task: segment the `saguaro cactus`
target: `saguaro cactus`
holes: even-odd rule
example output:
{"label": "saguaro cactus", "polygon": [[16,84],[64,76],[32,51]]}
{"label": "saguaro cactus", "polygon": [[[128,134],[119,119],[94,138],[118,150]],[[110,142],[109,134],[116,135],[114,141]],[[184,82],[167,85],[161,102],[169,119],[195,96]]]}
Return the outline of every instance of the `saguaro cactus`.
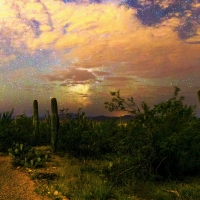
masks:
{"label": "saguaro cactus", "polygon": [[200,102],[200,89],[197,93],[199,102]]}
{"label": "saguaro cactus", "polygon": [[38,102],[39,101],[35,100],[33,102],[33,123],[34,133],[35,139],[35,143],[37,143],[39,138],[39,122],[38,107]]}
{"label": "saguaro cactus", "polygon": [[59,118],[58,111],[57,102],[56,98],[52,98],[51,101],[51,148],[52,152],[55,152],[57,147],[58,134],[59,126]]}

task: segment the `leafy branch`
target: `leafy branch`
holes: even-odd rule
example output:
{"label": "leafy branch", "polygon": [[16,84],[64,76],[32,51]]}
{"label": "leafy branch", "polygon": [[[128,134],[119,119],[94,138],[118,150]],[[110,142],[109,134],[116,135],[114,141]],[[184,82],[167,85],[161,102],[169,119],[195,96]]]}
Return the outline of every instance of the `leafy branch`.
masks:
{"label": "leafy branch", "polygon": [[[113,96],[111,102],[105,102],[105,108],[109,110],[110,112],[115,111],[124,111],[128,112],[133,115],[137,115],[142,114],[142,112],[138,105],[135,103],[133,97],[129,98],[126,100],[120,96],[120,90],[116,91],[118,92],[110,92],[111,96]],[[149,110],[149,108],[145,102],[143,101],[141,106],[144,111],[145,112]]]}

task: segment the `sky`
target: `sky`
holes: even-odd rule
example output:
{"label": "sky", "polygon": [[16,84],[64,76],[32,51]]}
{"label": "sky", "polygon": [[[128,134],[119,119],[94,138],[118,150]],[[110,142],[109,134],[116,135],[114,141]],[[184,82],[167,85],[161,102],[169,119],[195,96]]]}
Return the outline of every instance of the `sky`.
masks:
{"label": "sky", "polygon": [[120,116],[128,113],[118,112],[110,112],[105,109],[104,102],[112,100],[110,92],[120,90],[121,96],[125,98],[132,97],[139,106],[144,100],[148,105],[152,106],[160,102],[165,101],[173,96],[175,85],[181,89],[180,95],[185,96],[185,102],[189,105],[197,105],[196,110],[198,116],[200,116],[200,107],[197,96],[197,92],[200,88],[200,30],[197,23],[195,26],[195,34],[185,37],[180,35],[180,27],[186,21],[175,13],[173,17],[168,17],[158,23],[146,24],[137,17],[137,9],[117,0],[109,0],[98,3],[85,1],[69,2],[58,0],[0,0],[0,112],[10,111],[13,107],[16,115],[24,113],[31,116],[33,100],[38,100],[40,116],[44,114],[50,107],[50,101],[54,96],[57,100],[59,109],[68,108],[70,112],[77,112],[80,107],[89,116],[107,115]]}

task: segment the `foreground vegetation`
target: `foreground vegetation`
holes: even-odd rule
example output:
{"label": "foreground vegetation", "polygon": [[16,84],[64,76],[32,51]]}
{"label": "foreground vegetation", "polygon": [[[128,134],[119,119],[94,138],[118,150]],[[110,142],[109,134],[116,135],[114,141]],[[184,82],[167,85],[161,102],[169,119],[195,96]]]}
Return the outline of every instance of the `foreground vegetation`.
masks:
{"label": "foreground vegetation", "polygon": [[[172,200],[174,199],[197,200],[200,198],[200,185],[200,178],[196,177],[188,177],[181,181],[180,180],[154,181],[135,180],[135,183],[133,184],[116,185],[106,179],[105,175],[102,173],[104,169],[110,169],[110,163],[106,160],[93,159],[81,160],[73,157],[66,153],[64,157],[58,155],[54,155],[47,164],[44,169],[42,168],[35,169],[31,175],[32,179],[37,180],[35,181],[40,182],[40,186],[35,190],[40,194],[47,195],[53,199],[65,199],[64,197],[68,197],[66,199],[110,199],[137,200],[141,199]],[[50,176],[45,180],[40,177],[42,173],[46,170],[51,171],[49,166],[52,166],[52,162],[56,168],[51,175],[57,174],[59,176],[54,178],[50,177]]]}
{"label": "foreground vegetation", "polygon": [[[62,162],[58,162],[59,169],[57,172],[59,177],[57,181],[48,179],[48,187],[38,189],[39,192],[55,196],[54,192],[69,199],[137,199],[136,196],[145,199],[200,199],[200,187],[198,187],[200,180],[200,121],[195,114],[195,107],[184,104],[184,97],[179,96],[180,88],[175,88],[174,94],[172,98],[165,102],[160,103],[151,108],[143,101],[141,108],[135,104],[133,98],[125,100],[121,97],[119,92],[110,93],[113,97],[112,101],[104,103],[110,111],[119,110],[123,110],[128,111],[135,116],[134,120],[127,122],[126,126],[120,126],[113,120],[100,123],[85,118],[85,112],[78,111],[76,118],[72,118],[69,114],[62,112],[66,118],[60,124],[56,145],[57,155],[63,155]],[[5,151],[18,143],[32,146],[39,145],[51,145],[51,126],[49,123],[49,118],[39,124],[39,129],[36,137],[32,119],[23,114],[14,118],[12,117],[13,111],[4,113],[0,117],[0,150]],[[35,169],[33,177],[37,178],[37,166],[34,165]]]}

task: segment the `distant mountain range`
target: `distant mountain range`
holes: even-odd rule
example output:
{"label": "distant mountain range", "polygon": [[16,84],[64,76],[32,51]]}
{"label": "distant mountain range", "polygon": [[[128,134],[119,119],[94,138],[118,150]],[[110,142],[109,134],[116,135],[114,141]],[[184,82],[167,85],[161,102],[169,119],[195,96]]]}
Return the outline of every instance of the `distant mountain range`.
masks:
{"label": "distant mountain range", "polygon": [[128,120],[134,119],[134,116],[130,115],[125,115],[120,117],[108,116],[100,115],[102,116],[89,117],[91,116],[85,117],[88,119],[93,119],[94,121],[103,122],[101,121],[112,120],[117,120],[115,121],[120,122],[120,120],[123,122],[130,121]]}
{"label": "distant mountain range", "polygon": [[[108,120],[117,120],[115,121],[120,122],[120,120],[123,122],[130,121],[128,120],[134,119],[134,116],[130,115],[126,115],[119,117],[111,116],[107,116],[101,115],[99,116],[86,116],[86,119],[91,119],[95,121],[102,122]],[[76,118],[77,115],[73,113],[70,113],[70,114],[73,119]],[[59,116],[61,120],[65,118],[65,116]]]}

